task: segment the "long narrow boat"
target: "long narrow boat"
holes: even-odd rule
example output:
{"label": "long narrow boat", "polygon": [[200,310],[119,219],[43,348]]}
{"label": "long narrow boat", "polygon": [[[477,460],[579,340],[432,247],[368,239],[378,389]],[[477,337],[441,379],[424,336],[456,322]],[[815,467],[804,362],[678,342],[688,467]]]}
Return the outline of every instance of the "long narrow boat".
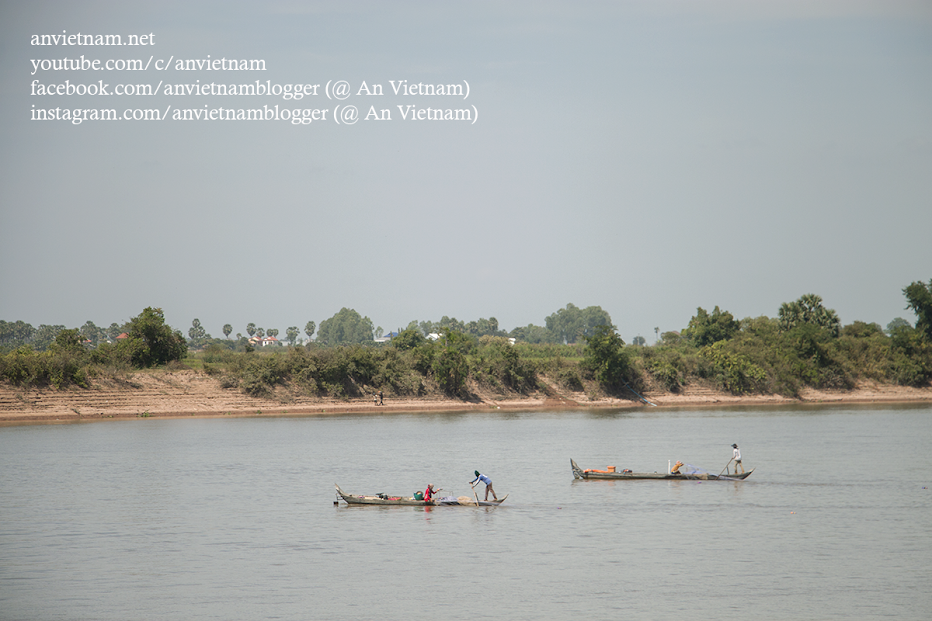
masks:
{"label": "long narrow boat", "polygon": [[654,473],[633,472],[628,470],[616,471],[612,468],[605,470],[595,470],[587,469],[583,471],[572,458],[570,462],[575,479],[611,479],[615,480],[622,479],[634,480],[639,479],[686,480],[744,480],[752,473],[754,469],[740,474],[727,474],[717,475],[704,472]]}
{"label": "long narrow boat", "polygon": [[[340,498],[349,505],[394,505],[417,506],[477,506],[477,500],[464,496],[457,497],[447,496],[428,501],[418,500],[411,496],[404,497],[400,496],[390,496],[385,494],[369,495],[361,495],[347,494],[335,483],[336,491]],[[478,500],[478,506],[497,506],[503,503],[507,497],[507,495],[497,500],[491,501]]]}

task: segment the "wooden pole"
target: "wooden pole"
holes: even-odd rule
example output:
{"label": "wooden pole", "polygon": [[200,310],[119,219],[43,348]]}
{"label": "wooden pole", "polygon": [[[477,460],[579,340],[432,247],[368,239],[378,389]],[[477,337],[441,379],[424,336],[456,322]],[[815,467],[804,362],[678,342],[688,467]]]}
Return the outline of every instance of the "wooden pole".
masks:
{"label": "wooden pole", "polygon": [[726,471],[727,471],[728,466],[730,465],[733,460],[734,462],[734,458],[732,458],[726,465],[724,470],[721,472],[719,476],[720,476]]}

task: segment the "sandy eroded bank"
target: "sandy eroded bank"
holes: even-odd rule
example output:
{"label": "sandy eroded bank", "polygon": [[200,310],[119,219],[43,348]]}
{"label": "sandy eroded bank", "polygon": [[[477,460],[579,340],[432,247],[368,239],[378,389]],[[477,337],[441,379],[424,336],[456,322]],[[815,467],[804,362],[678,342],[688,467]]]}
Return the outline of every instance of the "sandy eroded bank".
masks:
{"label": "sandy eroded bank", "polygon": [[[0,423],[36,423],[119,418],[265,416],[428,411],[462,411],[466,410],[563,408],[570,409],[651,407],[633,396],[629,399],[591,399],[586,394],[560,390],[551,385],[546,390],[520,398],[483,394],[472,402],[436,396],[398,399],[386,396],[384,406],[375,406],[371,397],[345,400],[322,399],[290,394],[283,389],[265,398],[250,397],[235,389],[223,389],[215,378],[191,371],[137,373],[121,381],[102,382],[89,389],[24,389],[0,384]],[[681,407],[747,405],[773,405],[803,403],[863,403],[932,402],[932,387],[916,388],[870,383],[865,383],[850,391],[805,391],[800,400],[774,395],[735,396],[699,386],[687,386],[680,393],[646,392],[643,396],[658,407]]]}

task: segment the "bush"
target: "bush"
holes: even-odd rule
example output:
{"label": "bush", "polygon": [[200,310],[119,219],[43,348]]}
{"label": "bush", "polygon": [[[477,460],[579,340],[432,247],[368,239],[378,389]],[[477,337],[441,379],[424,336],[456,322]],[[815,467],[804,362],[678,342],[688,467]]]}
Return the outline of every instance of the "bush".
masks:
{"label": "bush", "polygon": [[29,346],[22,346],[7,354],[0,357],[0,377],[15,385],[36,386],[50,385],[59,388],[75,385],[86,388],[89,384],[87,366],[87,356],[82,348],[77,349],[60,346],[56,347],[52,346],[49,351],[36,352]]}
{"label": "bush", "polygon": [[907,326],[895,328],[891,336],[891,361],[889,369],[889,375],[897,384],[912,386],[925,386],[932,378],[932,344],[925,339],[922,331]]}
{"label": "bush", "polygon": [[584,390],[584,386],[578,365],[560,358],[555,358],[545,364],[545,372],[560,386],[568,390],[579,392]]}
{"label": "bush", "polygon": [[596,327],[592,336],[586,338],[587,343],[583,365],[601,385],[611,389],[618,389],[624,384],[628,384],[635,378],[631,364],[630,353],[624,348],[624,342],[611,326],[602,325]]}
{"label": "bush", "polygon": [[720,384],[723,389],[736,395],[760,391],[763,386],[767,376],[763,369],[752,363],[745,356],[729,351],[725,348],[727,341],[720,341],[710,346],[706,346],[700,351],[700,355],[714,363]]}
{"label": "bush", "polygon": [[476,380],[480,383],[501,391],[505,388],[524,393],[537,388],[536,370],[534,365],[522,358],[507,338],[486,335],[479,338],[480,345],[471,364],[471,370]]}
{"label": "bush", "polygon": [[434,360],[432,370],[434,378],[442,389],[448,394],[454,396],[463,394],[469,370],[468,362],[464,354],[453,348],[443,348]]}
{"label": "bush", "polygon": [[147,307],[140,315],[130,320],[129,324],[128,337],[119,343],[117,347],[122,349],[136,367],[143,368],[166,364],[171,361],[183,359],[187,352],[187,342],[178,330],[174,331],[164,323],[164,314],[160,308]]}

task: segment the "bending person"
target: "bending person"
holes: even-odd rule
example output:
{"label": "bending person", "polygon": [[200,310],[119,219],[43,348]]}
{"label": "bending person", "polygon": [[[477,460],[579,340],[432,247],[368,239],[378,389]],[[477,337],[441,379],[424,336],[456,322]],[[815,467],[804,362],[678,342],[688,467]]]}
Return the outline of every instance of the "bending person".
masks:
{"label": "bending person", "polygon": [[485,493],[485,499],[487,502],[489,493],[491,492],[493,496],[493,499],[497,501],[497,496],[493,488],[491,479],[477,471],[475,471],[476,478],[469,484],[474,488],[478,482],[482,482],[486,484]]}

